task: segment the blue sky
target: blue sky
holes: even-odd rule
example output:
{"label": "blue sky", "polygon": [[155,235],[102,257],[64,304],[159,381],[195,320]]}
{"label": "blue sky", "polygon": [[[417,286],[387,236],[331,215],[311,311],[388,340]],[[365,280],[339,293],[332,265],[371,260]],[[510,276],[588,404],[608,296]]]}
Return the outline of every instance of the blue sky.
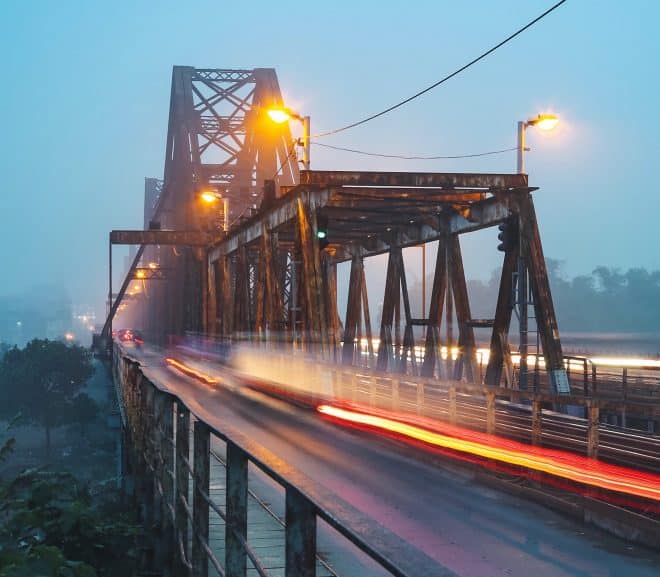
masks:
{"label": "blue sky", "polygon": [[[0,95],[0,183],[0,257],[4,270],[0,295],[21,292],[28,286],[49,282],[66,287],[75,302],[101,306],[106,291],[108,230],[140,226],[144,176],[162,176],[172,64],[226,68],[275,67],[288,103],[312,117],[312,132],[342,126],[397,102],[459,67],[552,5],[552,0],[353,2],[234,2],[115,1],[111,2],[4,0],[0,5],[0,47],[4,78]],[[387,153],[414,154],[461,154],[515,146],[515,122],[545,110],[561,115],[561,126],[549,137],[529,130],[527,164],[531,183],[542,188],[535,196],[546,255],[564,260],[569,276],[589,272],[598,265],[660,269],[658,218],[660,214],[658,71],[660,3],[653,0],[616,1],[571,0],[517,39],[445,85],[389,115],[324,141],[330,144]],[[312,148],[312,168],[343,169],[511,172],[515,170],[515,153],[472,160],[413,162],[372,159],[317,148]],[[491,237],[482,235],[464,243],[467,274],[486,278],[499,261]]]}

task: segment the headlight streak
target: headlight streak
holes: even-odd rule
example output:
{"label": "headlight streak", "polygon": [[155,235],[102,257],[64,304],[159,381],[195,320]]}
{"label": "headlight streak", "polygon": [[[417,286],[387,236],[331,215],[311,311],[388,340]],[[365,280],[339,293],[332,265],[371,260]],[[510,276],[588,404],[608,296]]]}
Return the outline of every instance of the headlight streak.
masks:
{"label": "headlight streak", "polygon": [[417,440],[432,446],[443,448],[541,472],[577,483],[656,501],[660,501],[660,476],[649,473],[644,473],[559,451],[527,446],[513,441],[502,442],[496,437],[488,435],[488,442],[457,438],[440,433],[408,423],[379,415],[353,411],[330,405],[319,405],[316,411],[340,421],[366,426],[373,429],[397,434],[405,438]]}
{"label": "headlight streak", "polygon": [[165,363],[169,366],[174,368],[184,374],[210,385],[214,385],[219,383],[219,380],[211,376],[196,370],[170,357],[165,358]]}

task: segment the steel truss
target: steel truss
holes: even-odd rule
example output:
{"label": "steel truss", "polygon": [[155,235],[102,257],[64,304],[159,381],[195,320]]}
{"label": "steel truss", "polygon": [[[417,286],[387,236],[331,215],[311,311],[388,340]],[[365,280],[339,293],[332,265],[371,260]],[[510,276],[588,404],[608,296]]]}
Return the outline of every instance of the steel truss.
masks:
{"label": "steel truss", "polygon": [[[204,330],[227,339],[249,338],[263,341],[275,334],[304,348],[316,350],[322,357],[339,359],[348,364],[370,363],[381,370],[475,382],[478,378],[474,326],[491,327],[491,353],[485,376],[486,385],[517,386],[512,373],[508,337],[514,303],[513,296],[523,262],[532,295],[535,315],[551,387],[558,392],[570,393],[532,198],[526,175],[490,174],[393,173],[301,171],[301,185],[287,189],[273,205],[231,230],[208,251],[208,268],[214,272],[210,283],[213,303],[204,320]],[[459,239],[460,235],[514,220],[518,223],[519,236],[505,254],[495,319],[472,319]],[[402,249],[433,241],[439,242],[428,317],[412,317]],[[388,258],[378,350],[372,350],[372,331],[363,258],[387,252]],[[336,264],[350,260],[351,268],[344,327],[340,321],[337,306]],[[329,246],[322,251],[317,234],[319,221],[326,223]],[[445,362],[441,357],[441,346],[458,346],[458,358]],[[415,326],[424,328],[423,357],[415,338]],[[360,349],[361,336],[368,338],[366,356]],[[444,324],[448,336],[444,342],[440,331]],[[453,319],[459,336],[453,341]]]}

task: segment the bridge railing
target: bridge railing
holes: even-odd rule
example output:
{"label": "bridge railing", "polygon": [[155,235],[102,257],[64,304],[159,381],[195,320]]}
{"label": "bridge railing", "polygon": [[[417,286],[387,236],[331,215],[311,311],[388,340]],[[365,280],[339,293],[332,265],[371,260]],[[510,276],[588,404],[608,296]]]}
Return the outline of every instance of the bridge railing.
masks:
{"label": "bridge railing", "polygon": [[[139,363],[125,356],[116,347],[113,357],[114,379],[118,383],[126,418],[126,432],[131,450],[135,491],[146,524],[156,529],[154,566],[170,566],[174,576],[207,576],[210,568],[220,576],[245,577],[248,573],[248,560],[258,575],[268,577],[269,573],[248,541],[248,463],[254,466],[285,489],[285,577],[311,577],[316,575],[317,543],[317,521],[322,520],[388,572],[396,577],[410,577],[420,575],[449,576],[454,574],[367,517],[257,444],[228,427],[219,428],[209,423],[212,419],[198,406],[194,411],[181,399],[148,378]],[[210,483],[212,445],[219,441],[224,443],[226,454],[226,482],[224,503],[217,503],[211,498]],[[212,511],[225,522],[224,557],[220,560],[209,539],[209,515]]]}

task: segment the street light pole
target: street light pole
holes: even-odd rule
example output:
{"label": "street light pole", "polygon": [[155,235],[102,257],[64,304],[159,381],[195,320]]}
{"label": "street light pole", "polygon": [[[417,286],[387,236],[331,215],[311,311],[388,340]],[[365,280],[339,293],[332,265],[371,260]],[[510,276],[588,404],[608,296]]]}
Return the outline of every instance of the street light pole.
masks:
{"label": "street light pole", "polygon": [[[519,241],[519,258],[517,276],[517,290],[519,333],[519,389],[527,389],[528,383],[528,314],[529,294],[528,272],[526,258]],[[518,121],[517,126],[517,174],[525,174],[524,153],[530,149],[526,147],[525,137],[526,129],[529,126],[535,126],[543,130],[551,130],[558,124],[558,117],[546,114],[526,121]]]}
{"label": "street light pole", "polygon": [[304,170],[310,170],[310,116],[305,116],[302,118],[303,128],[303,136],[302,140],[303,154],[303,166]]}
{"label": "street light pole", "polygon": [[518,121],[517,144],[517,173],[521,174],[525,173],[524,158],[524,153],[527,149],[525,147],[525,133],[527,125],[527,122],[523,121]]}

